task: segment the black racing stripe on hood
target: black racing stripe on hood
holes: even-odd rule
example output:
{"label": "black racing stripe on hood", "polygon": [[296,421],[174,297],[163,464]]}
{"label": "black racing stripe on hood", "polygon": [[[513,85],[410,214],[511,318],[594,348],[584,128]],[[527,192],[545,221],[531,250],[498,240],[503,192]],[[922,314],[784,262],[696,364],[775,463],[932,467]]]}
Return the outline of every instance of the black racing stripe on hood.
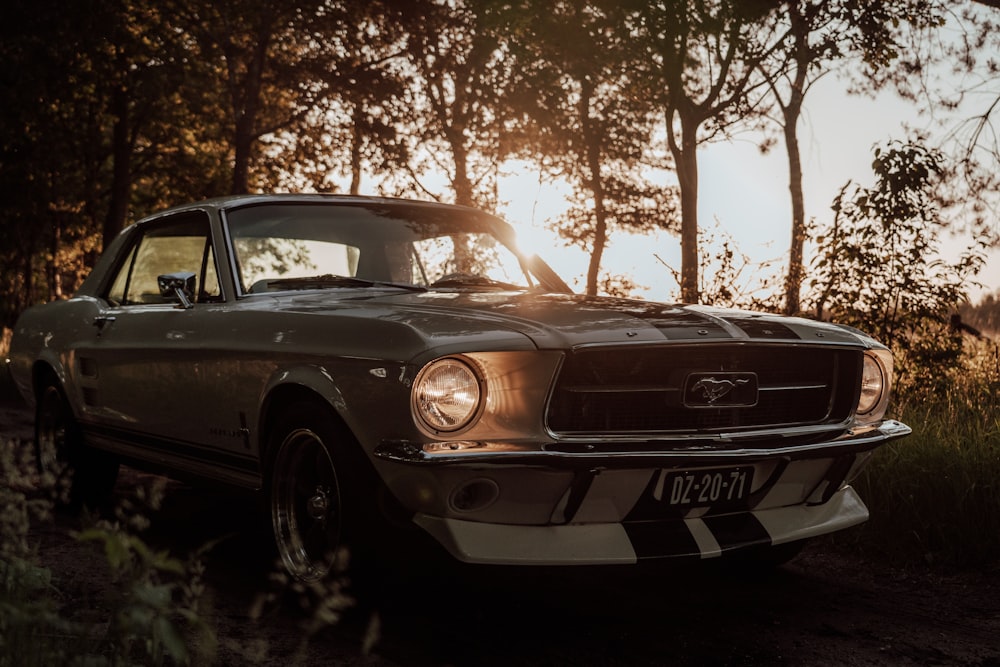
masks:
{"label": "black racing stripe on hood", "polygon": [[774,320],[750,317],[745,318],[733,317],[726,317],[726,320],[738,327],[749,335],[750,337],[758,339],[784,339],[799,340],[802,338],[788,327]]}
{"label": "black racing stripe on hood", "polygon": [[674,340],[685,339],[730,339],[734,337],[719,320],[695,311],[652,302],[619,301],[617,311],[630,315],[659,330],[666,338]]}

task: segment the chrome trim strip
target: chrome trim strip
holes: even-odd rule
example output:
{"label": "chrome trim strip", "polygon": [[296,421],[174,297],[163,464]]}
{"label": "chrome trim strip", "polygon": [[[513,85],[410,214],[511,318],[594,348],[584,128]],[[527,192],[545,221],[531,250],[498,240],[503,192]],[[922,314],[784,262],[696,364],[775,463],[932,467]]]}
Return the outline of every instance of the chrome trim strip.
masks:
{"label": "chrome trim strip", "polygon": [[128,463],[136,467],[178,471],[206,479],[214,479],[249,488],[259,488],[261,477],[257,458],[252,455],[228,451],[221,448],[183,441],[157,437],[148,434],[86,422],[81,422],[81,428],[88,444],[126,458]]}
{"label": "chrome trim strip", "polygon": [[645,387],[598,385],[593,386],[577,385],[579,386],[570,385],[563,388],[566,391],[573,393],[591,393],[595,394],[602,393],[640,393],[663,392],[672,392],[679,393],[682,388],[674,386],[649,386]]}
{"label": "chrome trim strip", "polygon": [[762,392],[783,391],[796,391],[803,390],[826,389],[830,387],[832,383],[826,383],[822,384],[802,385],[781,385],[759,386],[758,391]]}
{"label": "chrome trim strip", "polygon": [[791,348],[823,348],[836,347],[854,349],[860,351],[876,349],[860,341],[834,341],[819,339],[800,340],[794,341],[790,340],[752,339],[743,335],[736,339],[724,338],[710,340],[696,341],[689,339],[667,340],[654,342],[646,341],[624,342],[606,342],[582,343],[571,346],[573,351],[584,350],[591,351],[595,349],[627,349],[635,347],[653,348],[658,347],[672,347],[697,345],[698,347],[727,345],[732,346],[767,346]]}
{"label": "chrome trim strip", "polygon": [[[682,387],[670,386],[656,386],[636,387],[614,386],[570,386],[563,387],[563,390],[573,393],[618,393],[622,394],[631,393],[672,392],[677,393],[682,391]],[[759,386],[758,390],[762,392],[789,391],[794,391],[818,389],[825,389],[831,386],[828,382],[823,384],[799,385],[779,385]]]}
{"label": "chrome trim strip", "polygon": [[[524,446],[518,451],[494,452],[475,450],[430,455],[423,451],[422,444],[406,441],[384,441],[375,448],[374,456],[383,460],[409,464],[431,465],[450,464],[506,464],[559,467],[599,466],[616,467],[691,465],[696,461],[716,462],[721,460],[736,461],[782,458],[808,458],[818,456],[830,456],[847,451],[856,452],[869,450],[911,433],[911,427],[896,421],[888,420],[877,426],[856,428],[830,440],[806,445],[769,448],[710,449],[670,450],[671,445],[680,445],[685,439],[662,440],[663,451],[641,451],[637,450],[580,452],[555,452],[542,450],[543,442]],[[717,441],[725,444],[724,436],[720,436]],[[601,443],[614,442],[614,440],[605,440]]]}
{"label": "chrome trim strip", "polygon": [[553,441],[562,444],[597,443],[610,442],[648,442],[652,441],[679,442],[694,440],[714,440],[729,443],[742,440],[758,440],[764,438],[781,438],[814,435],[826,433],[840,433],[853,427],[851,422],[846,420],[841,422],[807,425],[774,424],[767,428],[749,429],[741,431],[690,430],[686,432],[669,431],[608,433],[597,435],[589,435],[580,433],[569,436],[558,434],[553,436]]}

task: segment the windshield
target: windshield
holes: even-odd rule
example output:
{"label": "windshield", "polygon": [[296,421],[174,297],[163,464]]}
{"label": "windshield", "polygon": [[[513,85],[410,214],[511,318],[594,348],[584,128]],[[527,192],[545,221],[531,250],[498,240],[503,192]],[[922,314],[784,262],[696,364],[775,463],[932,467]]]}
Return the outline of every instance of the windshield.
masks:
{"label": "windshield", "polygon": [[245,294],[279,290],[374,285],[397,286],[529,289],[537,284],[515,253],[501,238],[511,235],[508,227],[486,215],[461,209],[401,203],[310,203],[248,206],[227,212],[227,225],[241,290]]}

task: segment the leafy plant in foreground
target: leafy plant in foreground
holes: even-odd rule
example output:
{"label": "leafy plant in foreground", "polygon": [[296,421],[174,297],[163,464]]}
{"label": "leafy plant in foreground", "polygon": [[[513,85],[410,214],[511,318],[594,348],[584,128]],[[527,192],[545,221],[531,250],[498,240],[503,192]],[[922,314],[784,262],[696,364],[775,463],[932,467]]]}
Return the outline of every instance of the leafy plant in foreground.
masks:
{"label": "leafy plant in foreground", "polygon": [[[162,502],[164,483],[159,477],[150,485],[137,487],[135,501],[125,498],[115,510],[115,521],[100,520],[95,525],[76,534],[77,539],[100,545],[115,585],[112,594],[113,615],[107,637],[113,664],[189,664],[196,656],[202,663],[214,653],[215,638],[200,612],[199,604],[204,588],[202,577],[204,573],[203,556],[214,544],[205,545],[184,562],[166,552],[153,549],[137,535],[149,527],[147,512],[157,510]],[[185,627],[201,638],[198,655],[192,656]]]}
{"label": "leafy plant in foreground", "polygon": [[[68,499],[67,476],[54,469],[38,472],[32,448],[12,439],[0,443],[0,667],[61,664],[100,665],[142,664],[146,665],[203,663],[211,660],[216,642],[199,606],[204,589],[202,556],[211,545],[202,548],[185,563],[150,547],[136,535],[148,526],[147,510],[158,507],[163,485],[137,488],[136,501],[125,499],[118,505],[114,521],[103,520],[76,534],[81,541],[100,544],[114,585],[110,594],[111,618],[106,634],[101,625],[73,620],[59,606],[60,592],[49,569],[40,565],[29,534],[33,523],[51,523],[55,505]],[[190,630],[198,634],[197,652],[192,652]],[[101,560],[91,567],[101,568]]]}
{"label": "leafy plant in foreground", "polygon": [[[251,618],[258,622],[282,608],[281,603],[291,604],[302,617],[299,627],[300,633],[298,646],[292,662],[296,664],[307,662],[309,643],[324,630],[340,623],[346,613],[356,607],[357,600],[350,590],[351,582],[347,575],[350,555],[347,549],[343,547],[337,553],[334,570],[331,575],[318,581],[304,582],[292,580],[279,564],[269,575],[269,588],[257,594],[250,611]],[[380,616],[373,612],[368,618],[362,641],[361,653],[369,656],[380,637]]]}
{"label": "leafy plant in foreground", "polygon": [[34,472],[34,462],[29,452],[15,440],[0,441],[0,667],[12,666],[53,664],[65,662],[66,647],[45,638],[72,630],[71,625],[60,618],[54,603],[51,571],[37,564],[34,549],[27,539],[31,521],[46,521],[51,519],[53,506],[52,498],[29,496],[28,491],[42,485],[52,490],[55,478],[51,476],[40,479]]}

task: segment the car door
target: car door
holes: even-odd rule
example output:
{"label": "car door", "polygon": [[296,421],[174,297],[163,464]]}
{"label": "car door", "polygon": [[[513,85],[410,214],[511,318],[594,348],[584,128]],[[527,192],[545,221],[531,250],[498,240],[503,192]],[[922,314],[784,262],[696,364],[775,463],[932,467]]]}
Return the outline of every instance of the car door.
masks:
{"label": "car door", "polygon": [[[125,454],[211,476],[229,476],[252,470],[246,438],[239,429],[216,426],[219,398],[226,395],[224,363],[217,336],[226,306],[219,280],[219,272],[207,214],[201,211],[190,211],[146,224],[122,259],[104,292],[103,309],[95,319],[94,339],[78,351],[81,374],[90,376],[91,392],[84,399],[90,432],[110,447]],[[194,284],[188,308],[178,298],[160,293],[159,276],[193,273]]]}

